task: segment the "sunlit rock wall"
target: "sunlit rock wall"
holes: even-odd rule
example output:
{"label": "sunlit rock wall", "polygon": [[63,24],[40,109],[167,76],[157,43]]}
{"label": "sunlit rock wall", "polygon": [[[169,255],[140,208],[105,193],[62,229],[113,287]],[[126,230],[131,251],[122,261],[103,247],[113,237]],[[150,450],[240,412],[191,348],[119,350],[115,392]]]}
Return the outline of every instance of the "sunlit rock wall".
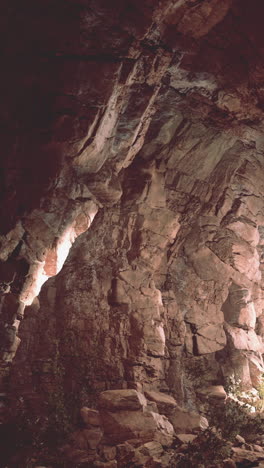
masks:
{"label": "sunlit rock wall", "polygon": [[[232,375],[246,387],[257,386],[263,367],[262,245],[264,236],[263,184],[263,47],[262,22],[263,6],[261,1],[179,1],[115,2],[83,0],[79,2],[39,2],[26,5],[7,5],[2,27],[7,37],[5,53],[6,68],[1,78],[6,94],[1,109],[3,136],[2,146],[1,263],[1,341],[2,355],[1,386],[14,396],[40,408],[49,394],[59,386],[70,401],[96,404],[98,392],[110,388],[158,389],[173,394],[176,400],[191,408],[197,405],[196,388],[223,382],[224,377]],[[38,299],[34,299],[42,284],[50,277]],[[74,241],[69,257],[58,275],[69,250]],[[7,377],[14,356],[10,383]]]}
{"label": "sunlit rock wall", "polygon": [[[14,386],[21,392],[20,379],[26,378],[30,398],[43,400],[43,395],[48,396],[57,383],[56,370],[52,363],[55,355],[63,376],[60,382],[67,396],[77,398],[79,404],[96,404],[98,393],[106,389],[133,388],[140,390],[161,390],[173,394],[177,401],[192,409],[197,408],[196,391],[211,385],[223,383],[226,377],[233,376],[246,388],[258,385],[263,369],[262,355],[263,351],[262,331],[263,313],[261,260],[263,215],[262,156],[240,138],[231,138],[219,149],[219,140],[206,144],[207,134],[198,140],[192,154],[193,161],[200,160],[196,169],[181,171],[168,165],[177,147],[168,148],[168,157],[160,159],[160,153],[150,159],[144,158],[145,146],[134,162],[124,172],[121,179],[122,197],[114,206],[102,209],[96,217],[90,229],[77,240],[60,274],[46,283],[40,296],[40,309],[34,304],[27,309],[20,330],[22,342],[16,356],[13,371]],[[181,148],[192,136],[191,124],[180,136],[178,144]],[[211,162],[216,152],[218,160]]]}

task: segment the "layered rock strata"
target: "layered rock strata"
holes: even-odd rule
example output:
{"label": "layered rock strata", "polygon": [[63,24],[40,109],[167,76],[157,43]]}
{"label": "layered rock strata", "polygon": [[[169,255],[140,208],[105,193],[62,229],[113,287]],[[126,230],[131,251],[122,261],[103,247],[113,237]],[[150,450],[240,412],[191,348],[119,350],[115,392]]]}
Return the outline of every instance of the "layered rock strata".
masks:
{"label": "layered rock strata", "polygon": [[99,393],[111,389],[146,392],[155,410],[165,403],[155,401],[155,392],[163,392],[191,411],[199,410],[200,396],[232,376],[245,389],[259,386],[263,372],[264,334],[263,290],[264,201],[263,168],[263,72],[262,1],[231,0],[119,2],[95,1],[46,2],[5,2],[6,14],[0,21],[5,34],[4,71],[1,78],[6,94],[1,107],[2,137],[2,166],[0,280],[1,284],[0,327],[2,409],[9,391],[14,408],[29,408],[44,416],[52,394],[58,395],[69,412],[75,407],[96,407]]}

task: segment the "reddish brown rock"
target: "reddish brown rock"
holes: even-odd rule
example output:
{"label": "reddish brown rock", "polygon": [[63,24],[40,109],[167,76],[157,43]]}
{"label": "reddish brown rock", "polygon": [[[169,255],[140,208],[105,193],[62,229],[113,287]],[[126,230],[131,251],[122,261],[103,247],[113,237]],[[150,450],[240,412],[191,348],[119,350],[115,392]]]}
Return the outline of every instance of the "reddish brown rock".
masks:
{"label": "reddish brown rock", "polygon": [[101,454],[106,461],[110,461],[115,459],[116,457],[117,451],[115,446],[109,446],[105,445],[100,449]]}
{"label": "reddish brown rock", "polygon": [[158,408],[159,412],[166,415],[170,413],[177,405],[177,404],[174,398],[170,396],[160,392],[150,391],[146,391],[145,394],[148,400],[149,400],[156,403]]}
{"label": "reddish brown rock", "polygon": [[255,463],[260,462],[264,459],[264,455],[263,450],[261,454],[259,451],[251,451],[236,447],[233,447],[232,450],[233,454],[233,458],[236,463],[247,462],[253,462]]}
{"label": "reddish brown rock", "polygon": [[[1,357],[0,378],[3,394],[9,393],[12,419],[18,410],[44,422],[57,406],[76,422],[76,408],[97,408],[98,403],[112,415],[116,428],[123,425],[132,438],[146,425],[146,437],[169,433],[166,419],[155,416],[156,404],[146,405],[143,392],[160,394],[156,402],[161,411],[170,412],[172,400],[164,402],[164,394],[177,395],[177,403],[198,410],[197,389],[209,388],[232,374],[239,379],[243,388],[258,387],[263,369],[263,248],[264,244],[263,125],[263,0],[158,1],[154,0],[125,2],[100,0],[19,2],[3,0],[4,14],[0,20],[3,35],[1,87],[4,91],[0,113],[1,128],[0,265],[0,345]],[[93,450],[81,430],[78,434],[82,448],[69,458],[77,465],[87,450]],[[98,414],[81,410],[86,432],[98,426]],[[201,417],[180,410],[191,428],[201,427]],[[120,420],[120,412],[131,414],[131,427]],[[223,398],[224,393],[211,390],[209,397]],[[137,452],[139,462],[153,456]],[[40,307],[32,302],[38,294]],[[116,464],[115,459],[102,462]]]}
{"label": "reddish brown rock", "polygon": [[169,446],[172,444],[174,433],[173,427],[165,416],[150,412],[130,411],[121,411],[114,413],[103,411],[101,414],[102,426],[106,439],[112,443],[116,444],[131,439],[138,439],[145,442],[154,440],[161,443],[162,445]]}
{"label": "reddish brown rock", "polygon": [[174,428],[176,434],[184,434],[196,433],[204,430],[208,428],[208,422],[206,418],[194,412],[189,412],[186,410],[181,408],[177,408],[170,414],[169,418]]}
{"label": "reddish brown rock", "polygon": [[213,399],[218,400],[224,400],[227,398],[227,394],[222,385],[217,385],[212,386],[208,386],[210,387],[200,389],[199,392],[202,396],[207,396],[205,397]]}
{"label": "reddish brown rock", "polygon": [[194,441],[197,436],[193,434],[177,434],[176,439],[177,440],[181,442],[182,444],[186,444],[191,443]]}
{"label": "reddish brown rock", "polygon": [[99,407],[104,410],[116,411],[123,410],[129,410],[133,411],[138,410],[142,410],[145,405],[146,407],[146,400],[143,394],[136,391],[137,390],[129,389],[127,390],[112,390],[106,391],[101,393],[99,399]]}
{"label": "reddish brown rock", "polygon": [[77,431],[71,435],[71,438],[75,447],[84,450],[88,449],[95,450],[99,444],[102,438],[102,432],[99,428],[96,428],[92,429],[85,429],[78,431]]}
{"label": "reddish brown rock", "polygon": [[100,415],[98,411],[90,408],[84,407],[82,408],[81,408],[80,412],[83,422],[87,425],[96,426],[100,426]]}

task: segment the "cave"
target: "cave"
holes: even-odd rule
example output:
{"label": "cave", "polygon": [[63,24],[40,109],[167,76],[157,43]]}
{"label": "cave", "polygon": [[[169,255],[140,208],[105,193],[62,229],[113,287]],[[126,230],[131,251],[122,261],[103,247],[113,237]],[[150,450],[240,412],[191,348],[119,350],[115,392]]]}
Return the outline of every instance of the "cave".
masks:
{"label": "cave", "polygon": [[263,0],[40,0],[3,0],[1,22],[2,40],[1,102],[0,281],[0,468],[226,468],[264,466],[264,196],[264,67]]}

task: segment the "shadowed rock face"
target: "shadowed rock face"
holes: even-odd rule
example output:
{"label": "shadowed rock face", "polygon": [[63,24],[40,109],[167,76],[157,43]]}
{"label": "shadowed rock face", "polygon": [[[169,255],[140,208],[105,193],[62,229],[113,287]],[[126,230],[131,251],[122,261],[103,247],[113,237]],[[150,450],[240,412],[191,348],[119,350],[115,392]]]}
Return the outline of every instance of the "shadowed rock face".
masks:
{"label": "shadowed rock face", "polygon": [[[242,382],[243,388],[257,387],[263,368],[263,334],[262,263],[264,239],[264,200],[263,65],[264,42],[262,28],[263,0],[145,1],[41,1],[35,2],[4,2],[6,13],[1,19],[3,62],[1,80],[3,95],[0,112],[2,136],[1,175],[0,327],[2,359],[1,386],[42,412],[42,402],[60,385],[66,395],[74,395],[76,405],[95,405],[100,392],[109,389],[134,389],[140,391],[164,391],[173,395],[180,404],[197,410],[196,388],[222,384],[224,377],[233,375]],[[11,378],[7,383],[7,370],[13,359]],[[40,287],[50,276],[38,299]]]}

